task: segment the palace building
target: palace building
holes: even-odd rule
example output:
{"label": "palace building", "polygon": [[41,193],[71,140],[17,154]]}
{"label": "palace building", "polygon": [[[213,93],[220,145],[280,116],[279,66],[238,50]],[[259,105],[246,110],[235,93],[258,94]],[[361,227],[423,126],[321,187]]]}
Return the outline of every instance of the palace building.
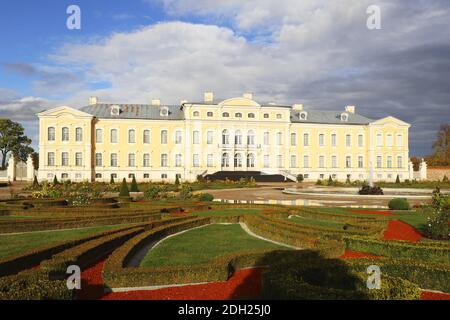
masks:
{"label": "palace building", "polygon": [[359,114],[354,106],[348,106],[336,111],[321,111],[305,109],[301,104],[288,105],[262,104],[255,101],[252,94],[220,101],[215,101],[213,93],[208,92],[201,102],[183,102],[179,105],[163,105],[160,100],[153,100],[151,104],[112,104],[100,103],[96,97],[90,98],[89,105],[79,109],[63,106],[39,113],[40,132],[39,147],[39,180],[68,179],[75,181],[110,181],[111,177],[130,179],[134,175],[138,181],[174,181],[177,175],[183,181],[194,181],[200,175],[204,176],[220,172],[256,172],[261,175],[281,175],[293,181],[298,174],[303,174],[305,180],[327,179],[331,176],[338,180],[368,180],[370,174],[376,180],[395,180],[398,174],[401,179],[410,178],[408,139],[409,124],[390,116],[375,121]]}

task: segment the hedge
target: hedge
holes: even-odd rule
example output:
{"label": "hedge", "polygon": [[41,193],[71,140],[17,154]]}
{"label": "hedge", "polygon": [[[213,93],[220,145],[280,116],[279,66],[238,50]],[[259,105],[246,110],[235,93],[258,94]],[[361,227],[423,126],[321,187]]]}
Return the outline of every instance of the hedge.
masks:
{"label": "hedge", "polygon": [[392,240],[386,241],[361,237],[348,236],[344,238],[347,249],[358,251],[367,252],[382,256],[396,258],[407,258],[440,263],[450,263],[450,246],[441,242],[424,242],[412,243],[404,241],[394,241]]}
{"label": "hedge", "polygon": [[384,217],[369,216],[365,217],[354,216],[343,214],[330,213],[306,208],[299,209],[295,209],[289,210],[290,215],[298,215],[309,218],[314,218],[324,220],[338,221],[339,222],[362,225],[385,227],[388,219]]}
{"label": "hedge", "polygon": [[410,206],[406,198],[395,198],[391,200],[390,200],[388,204],[389,209],[394,210],[410,210],[411,207]]}

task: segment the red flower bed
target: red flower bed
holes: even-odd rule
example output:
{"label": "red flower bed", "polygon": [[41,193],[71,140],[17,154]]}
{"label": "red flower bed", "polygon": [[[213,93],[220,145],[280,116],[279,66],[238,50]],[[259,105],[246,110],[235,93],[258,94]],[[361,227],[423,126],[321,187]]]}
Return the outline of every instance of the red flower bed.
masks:
{"label": "red flower bed", "polygon": [[450,294],[446,293],[433,292],[429,291],[422,291],[421,296],[421,300],[450,300]]}
{"label": "red flower bed", "polygon": [[348,250],[346,249],[344,253],[340,258],[341,259],[347,259],[364,258],[380,258],[380,257],[369,253],[354,251]]}
{"label": "red flower bed", "polygon": [[383,240],[402,240],[412,242],[416,242],[420,240],[422,236],[417,230],[410,225],[402,221],[398,220],[390,220],[387,228],[383,236]]}
{"label": "red flower bed", "polygon": [[359,214],[371,214],[387,216],[394,216],[396,215],[387,210],[362,210],[352,209],[348,209],[347,212]]}
{"label": "red flower bed", "polygon": [[82,272],[81,277],[81,290],[77,292],[76,299],[85,300],[93,300],[100,299],[104,294],[104,288],[102,274],[103,267],[105,262],[106,258],[104,258],[99,261],[93,265]]}

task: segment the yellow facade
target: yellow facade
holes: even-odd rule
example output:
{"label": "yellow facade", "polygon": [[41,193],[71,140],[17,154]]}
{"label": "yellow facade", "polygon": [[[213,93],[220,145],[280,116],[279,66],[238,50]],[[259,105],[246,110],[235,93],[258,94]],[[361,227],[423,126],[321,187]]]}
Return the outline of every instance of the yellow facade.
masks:
{"label": "yellow facade", "polygon": [[391,116],[375,121],[356,114],[353,106],[334,112],[321,112],[303,109],[302,105],[284,106],[271,104],[263,105],[256,102],[250,94],[214,103],[212,93],[207,93],[203,102],[195,103],[185,102],[178,106],[163,106],[156,100],[150,105],[129,105],[99,104],[97,99],[91,99],[90,105],[79,110],[68,107],[59,107],[38,114],[40,122],[40,161],[39,180],[52,180],[55,174],[59,179],[109,181],[112,175],[115,179],[130,178],[134,175],[138,181],[174,181],[177,174],[183,180],[195,180],[198,175],[211,174],[220,171],[258,171],[269,174],[281,174],[293,180],[299,174],[303,174],[307,180],[328,179],[329,175],[336,179],[367,180],[373,171],[374,180],[393,180],[399,175],[401,179],[409,179],[411,174],[408,152],[408,130],[410,125]]}

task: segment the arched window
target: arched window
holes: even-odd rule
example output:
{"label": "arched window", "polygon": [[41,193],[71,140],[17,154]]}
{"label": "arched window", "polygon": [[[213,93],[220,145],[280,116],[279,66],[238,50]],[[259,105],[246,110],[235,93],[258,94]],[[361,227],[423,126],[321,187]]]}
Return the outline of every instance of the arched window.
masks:
{"label": "arched window", "polygon": [[255,143],[255,134],[253,130],[249,130],[248,132],[247,139],[247,144],[250,145],[254,145]]}
{"label": "arched window", "polygon": [[150,167],[150,154],[146,153],[144,154],[143,155],[143,167]]}
{"label": "arched window", "polygon": [[193,131],[193,144],[199,144],[200,142],[200,132],[198,131]]}
{"label": "arched window", "polygon": [[249,113],[248,116],[248,118],[255,118],[255,114],[253,113]]}
{"label": "arched window", "polygon": [[238,154],[235,154],[234,161],[234,167],[239,168],[243,167],[242,166],[242,155],[240,153],[236,153]]}
{"label": "arched window", "polygon": [[207,112],[207,117],[213,117],[213,112]]}
{"label": "arched window", "polygon": [[48,130],[48,141],[55,141],[55,128],[53,127],[49,127]]}
{"label": "arched window", "polygon": [[168,155],[166,154],[161,154],[161,167],[168,167]]}
{"label": "arched window", "polygon": [[241,145],[242,143],[242,134],[240,130],[237,130],[235,133],[235,144],[237,145]]}
{"label": "arched window", "polygon": [[256,167],[255,166],[255,158],[254,154],[250,153],[252,154],[248,154],[247,159],[247,167],[252,168]]}
{"label": "arched window", "polygon": [[222,162],[221,160],[222,166],[224,168],[228,168],[230,164],[229,161],[229,157],[228,153],[223,153],[222,156],[222,160],[221,158]]}
{"label": "arched window", "polygon": [[69,141],[69,128],[65,127],[63,127],[62,130],[62,141]]}
{"label": "arched window", "polygon": [[111,143],[117,143],[118,141],[118,133],[117,129],[111,129],[110,134],[110,139]]}
{"label": "arched window", "polygon": [[150,130],[144,130],[143,133],[143,143],[145,144],[149,144],[150,142]]}
{"label": "arched window", "polygon": [[102,133],[102,129],[96,129],[95,133],[95,137],[96,143],[102,143],[102,137],[103,139]]}
{"label": "arched window", "polygon": [[135,155],[134,153],[130,153],[128,156],[128,166],[131,167],[135,167]]}
{"label": "arched window", "polygon": [[221,115],[224,117],[228,118],[229,117],[229,113],[227,112],[225,112]]}
{"label": "arched window", "polygon": [[199,111],[194,111],[193,114],[194,117],[199,117],[200,115]]}
{"label": "arched window", "polygon": [[242,113],[236,113],[235,116],[237,118],[242,118]]}
{"label": "arched window", "polygon": [[101,167],[102,165],[102,154],[100,153],[96,153],[95,157],[95,161],[96,167]]}
{"label": "arched window", "polygon": [[263,118],[268,119],[269,118],[269,114],[267,113],[266,112],[263,116]]}
{"label": "arched window", "polygon": [[75,132],[76,140],[77,142],[81,142],[83,139],[82,130],[83,129],[79,127],[77,128],[76,128]]}
{"label": "arched window", "polygon": [[135,139],[136,134],[134,133],[136,133],[134,129],[130,129],[128,132],[128,143],[135,143],[136,141],[136,137]]}
{"label": "arched window", "polygon": [[162,130],[161,133],[161,144],[167,144],[168,142],[168,134],[167,130]]}
{"label": "arched window", "polygon": [[282,132],[277,132],[276,135],[276,144],[278,145],[282,145],[283,143],[283,137]]}
{"label": "arched window", "polygon": [[182,133],[179,129],[177,132],[176,130],[175,137],[175,143],[177,144],[181,144],[182,142]]}
{"label": "arched window", "polygon": [[222,135],[222,144],[227,145],[229,144],[229,134],[228,130],[224,129],[226,130],[223,130]]}
{"label": "arched window", "polygon": [[110,163],[111,167],[117,167],[118,165],[118,158],[116,153],[112,153],[110,157]]}

